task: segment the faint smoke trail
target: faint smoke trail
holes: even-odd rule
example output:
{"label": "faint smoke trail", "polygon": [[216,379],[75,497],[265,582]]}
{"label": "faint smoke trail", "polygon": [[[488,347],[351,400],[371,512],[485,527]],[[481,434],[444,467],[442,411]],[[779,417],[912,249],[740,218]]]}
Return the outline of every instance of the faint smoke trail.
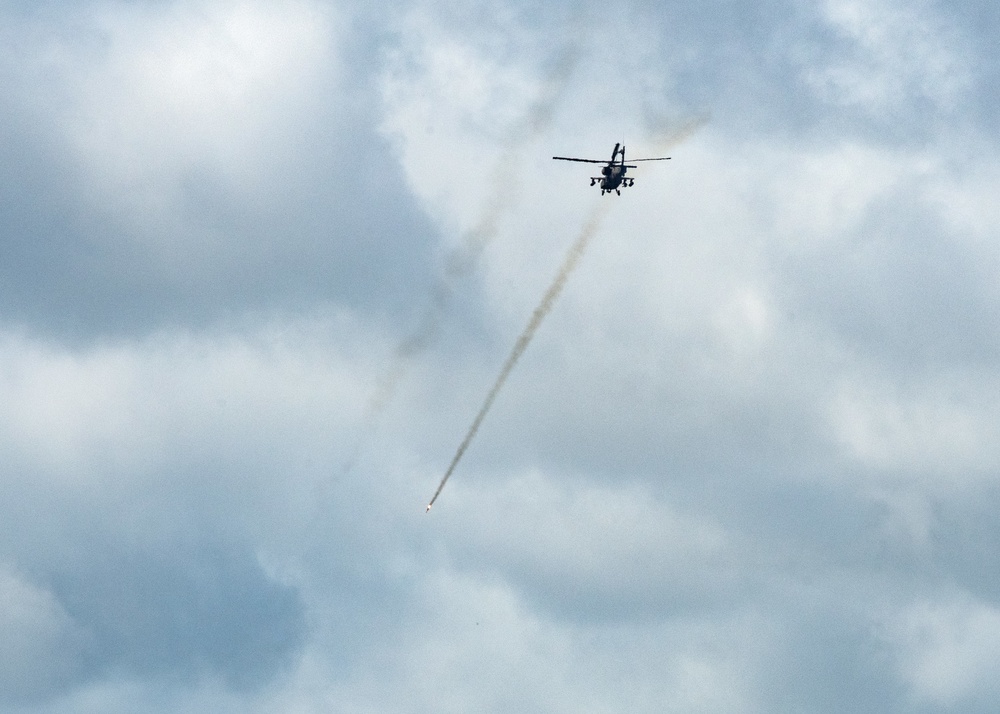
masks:
{"label": "faint smoke trail", "polygon": [[678,125],[673,125],[663,120],[655,122],[657,126],[649,144],[657,151],[667,150],[685,141],[711,120],[710,113],[706,112],[681,121]]}
{"label": "faint smoke trail", "polygon": [[554,305],[572,272],[577,266],[592,239],[597,232],[611,204],[611,201],[602,201],[592,214],[583,227],[580,234],[570,248],[554,280],[533,312],[531,318],[519,337],[502,367],[500,372],[453,458],[427,507],[428,512],[437,499],[448,480],[467,449],[504,384],[534,336],[537,330]]}
{"label": "faint smoke trail", "polygon": [[[426,349],[435,339],[455,289],[454,281],[470,274],[489,243],[497,235],[501,219],[513,206],[517,198],[516,187],[523,149],[549,127],[559,100],[579,59],[580,52],[574,39],[569,46],[560,54],[542,84],[540,93],[519,121],[511,128],[506,145],[491,176],[486,200],[476,225],[464,236],[461,245],[447,258],[444,273],[440,275],[431,289],[426,309],[417,327],[396,349],[388,369],[379,381],[362,418],[362,434],[344,467],[344,475],[352,470],[368,438],[374,430],[382,413],[394,397],[399,384],[407,370],[409,360]],[[572,24],[578,24],[579,17]]]}
{"label": "faint smoke trail", "polygon": [[502,153],[492,175],[484,209],[476,226],[466,235],[461,247],[450,256],[446,272],[449,277],[461,277],[471,272],[486,246],[497,233],[499,221],[505,213],[509,211],[517,199],[518,175],[522,171],[521,154],[526,145],[546,130],[551,123],[556,106],[579,59],[579,50],[574,43],[561,53],[543,83],[540,93],[524,115],[512,128],[507,140],[508,148]]}

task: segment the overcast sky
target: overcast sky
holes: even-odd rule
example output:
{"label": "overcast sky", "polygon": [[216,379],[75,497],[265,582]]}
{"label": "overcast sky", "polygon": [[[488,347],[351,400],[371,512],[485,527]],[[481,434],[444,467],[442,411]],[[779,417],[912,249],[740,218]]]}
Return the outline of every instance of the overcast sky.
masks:
{"label": "overcast sky", "polygon": [[[1000,704],[1000,169],[998,161],[1000,5],[983,0],[611,2],[273,0],[9,1],[0,4],[0,710],[18,714],[170,712],[546,712],[994,712]],[[423,510],[507,355],[587,220],[601,221],[592,243],[431,512]],[[631,157],[671,154],[672,161],[646,165],[619,198],[588,186],[593,167],[550,160],[554,154],[606,158],[621,140]]]}

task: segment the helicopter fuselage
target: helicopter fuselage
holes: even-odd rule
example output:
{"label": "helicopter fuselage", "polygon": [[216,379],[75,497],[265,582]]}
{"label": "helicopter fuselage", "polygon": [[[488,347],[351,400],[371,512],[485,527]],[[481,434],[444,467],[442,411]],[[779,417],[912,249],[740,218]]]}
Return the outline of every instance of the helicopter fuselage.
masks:
{"label": "helicopter fuselage", "polygon": [[620,164],[609,164],[601,168],[602,177],[592,177],[592,186],[599,181],[602,191],[606,192],[618,189],[623,184],[628,167]]}
{"label": "helicopter fuselage", "polygon": [[[626,176],[627,169],[636,168],[633,164],[625,164],[625,147],[620,143],[616,143],[610,161],[570,157],[554,156],[553,159],[567,161],[598,164],[604,164],[601,169],[601,176],[591,176],[591,186],[599,184],[602,194],[613,191],[620,195],[620,189],[634,185],[634,179]],[[655,158],[632,159],[634,161],[657,161],[666,160],[671,157],[659,157]]]}

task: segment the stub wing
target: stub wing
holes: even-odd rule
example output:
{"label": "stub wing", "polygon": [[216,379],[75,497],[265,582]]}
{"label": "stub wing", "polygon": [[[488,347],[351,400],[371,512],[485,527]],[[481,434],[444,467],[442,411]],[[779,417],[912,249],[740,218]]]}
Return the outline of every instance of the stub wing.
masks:
{"label": "stub wing", "polygon": [[566,157],[556,156],[551,157],[555,160],[561,160],[577,162],[590,163],[605,164],[610,163],[606,160],[601,160],[587,159]]}

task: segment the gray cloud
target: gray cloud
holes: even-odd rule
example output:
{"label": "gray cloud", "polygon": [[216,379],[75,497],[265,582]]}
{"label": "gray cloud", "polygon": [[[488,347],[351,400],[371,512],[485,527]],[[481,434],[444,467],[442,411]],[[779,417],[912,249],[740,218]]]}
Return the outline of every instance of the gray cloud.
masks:
{"label": "gray cloud", "polygon": [[[405,304],[414,266],[428,259],[429,226],[398,183],[398,173],[373,127],[374,98],[366,77],[341,70],[326,46],[350,41],[349,19],[303,3],[289,3],[289,13],[264,46],[250,48],[270,9],[233,2],[202,13],[195,5],[146,6],[130,16],[89,4],[70,6],[58,21],[41,9],[22,15],[13,12],[3,72],[14,79],[17,89],[6,97],[3,188],[8,251],[4,266],[4,319],[69,336],[147,333],[160,325],[209,324],[246,311],[288,310],[341,301],[374,310]],[[170,74],[171,66],[190,73],[187,97]],[[193,87],[198,82],[223,83],[215,98]],[[302,48],[282,56],[282,42],[295,47],[297,32],[305,36]],[[275,56],[286,79],[268,74]],[[230,31],[230,46],[211,32]]]}
{"label": "gray cloud", "polygon": [[[5,5],[0,56],[0,206],[0,451],[0,688],[10,711],[702,711],[989,711],[994,708],[998,636],[996,484],[996,188],[991,10],[986,5],[815,3],[584,6],[576,26],[573,7],[399,1],[377,11],[351,3],[174,3]],[[603,229],[511,377],[431,518],[421,511],[483,394],[598,196],[588,193],[588,174],[551,169],[553,153],[604,156],[623,137],[633,155],[656,146],[664,130],[709,113],[709,122],[613,202]],[[419,301],[471,226],[496,175],[519,182],[434,344],[416,356],[377,432],[351,474],[337,477],[364,423],[364,399],[419,314]],[[582,48],[573,74],[517,161],[499,162],[513,122],[525,113],[570,38]]]}
{"label": "gray cloud", "polygon": [[236,552],[214,552],[214,545],[194,544],[193,552],[175,551],[167,555],[141,551],[130,554],[107,553],[87,558],[85,572],[56,573],[53,589],[77,624],[91,634],[87,662],[99,675],[121,672],[145,677],[192,680],[207,675],[217,675],[236,689],[259,688],[284,666],[291,663],[303,638],[305,623],[302,605],[294,590],[271,581],[247,555]]}

